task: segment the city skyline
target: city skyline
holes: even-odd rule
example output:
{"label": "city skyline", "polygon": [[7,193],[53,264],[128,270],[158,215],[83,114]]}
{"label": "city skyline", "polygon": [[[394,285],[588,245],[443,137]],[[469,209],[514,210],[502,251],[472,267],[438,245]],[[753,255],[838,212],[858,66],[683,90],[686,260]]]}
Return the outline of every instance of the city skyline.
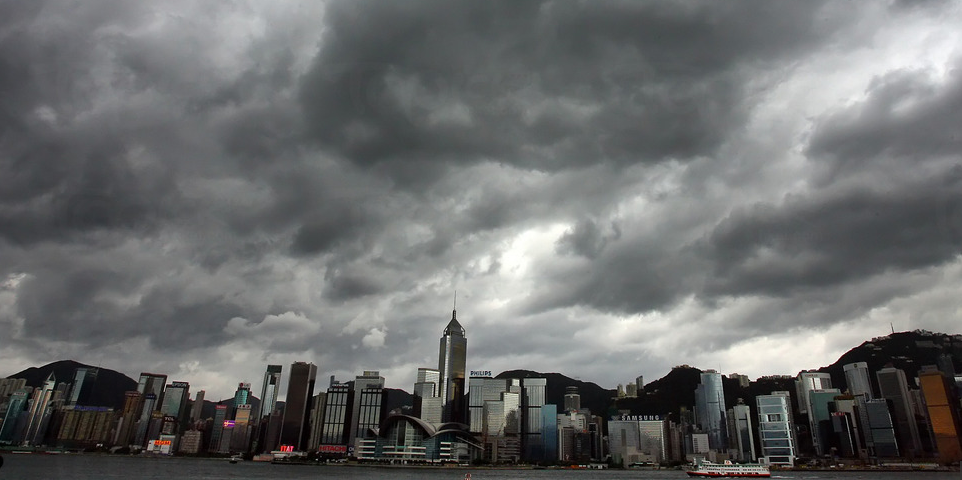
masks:
{"label": "city skyline", "polygon": [[[251,382],[258,393],[265,366],[313,362],[322,380],[378,370],[387,387],[411,390],[419,367],[434,367],[438,339],[457,290],[460,322],[470,339],[466,370],[559,372],[611,388],[637,377],[659,378],[680,363],[756,377],[823,367],[866,338],[915,329],[956,333],[962,302],[962,144],[956,128],[962,121],[962,4],[898,2],[862,5],[839,1],[786,4],[726,3],[404,2],[347,1],[208,4],[119,4],[103,2],[11,2],[0,10],[0,230],[0,360],[9,374],[54,360],[71,359],[90,365],[122,365],[127,375],[157,371],[213,398],[228,398],[239,382]],[[285,399],[288,377],[283,373],[277,399]]]}

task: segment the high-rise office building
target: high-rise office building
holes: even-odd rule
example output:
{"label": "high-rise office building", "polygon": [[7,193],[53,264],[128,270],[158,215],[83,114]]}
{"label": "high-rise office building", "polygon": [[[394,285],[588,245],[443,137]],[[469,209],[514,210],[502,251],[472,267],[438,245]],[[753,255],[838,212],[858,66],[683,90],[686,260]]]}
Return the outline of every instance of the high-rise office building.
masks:
{"label": "high-rise office building", "polygon": [[310,432],[309,423],[309,412],[316,378],[317,368],[313,363],[296,362],[291,365],[287,394],[280,439],[281,445],[291,446],[298,451],[304,451],[307,447]]}
{"label": "high-rise office building", "polygon": [[50,415],[50,406],[54,399],[56,384],[56,378],[52,371],[45,381],[42,387],[35,390],[29,410],[24,438],[24,444],[36,445],[43,444]]}
{"label": "high-rise office building", "polygon": [[952,384],[947,376],[936,368],[925,366],[919,374],[919,380],[929,415],[938,453],[940,463],[949,464],[962,460],[962,419],[959,412],[959,399],[956,395]]}
{"label": "high-rise office building", "polygon": [[227,405],[219,404],[215,406],[215,415],[214,415],[209,446],[209,451],[213,452],[217,452],[221,451],[221,446],[223,438],[225,435],[225,427],[228,423],[227,417],[228,409]]}
{"label": "high-rise office building", "polygon": [[717,451],[727,450],[728,442],[727,422],[722,375],[712,370],[701,372],[701,381],[695,392],[695,406],[696,420],[702,432],[708,433],[710,449]]}
{"label": "high-rise office building", "polygon": [[439,393],[440,373],[437,369],[423,367],[418,369],[417,379],[414,388],[414,415],[429,423],[440,425],[441,421],[443,404]]}
{"label": "high-rise office building", "polygon": [[[500,400],[502,393],[509,391],[509,380],[490,377],[483,377],[479,376],[469,378],[468,409],[468,420],[469,430],[472,434],[479,435],[483,434],[485,418],[484,411],[485,402]],[[513,391],[516,393],[520,393],[520,383]]]}
{"label": "high-rise office building", "polygon": [[326,402],[326,392],[320,392],[313,397],[310,418],[310,438],[308,444],[309,450],[316,451],[322,445],[323,429],[323,421]]}
{"label": "high-rise office building", "polygon": [[754,462],[756,459],[755,447],[750,409],[748,405],[744,404],[740,397],[737,404],[732,409],[734,429],[734,437],[740,461],[747,462]]}
{"label": "high-rise office building", "polygon": [[883,368],[876,373],[880,396],[890,401],[893,408],[893,415],[900,449],[903,456],[911,458],[915,457],[922,453],[922,446],[917,423],[911,405],[911,397],[909,393],[908,384],[905,374],[902,370],[894,368]]}
{"label": "high-rise office building", "polygon": [[10,444],[19,443],[23,432],[17,430],[23,428],[24,424],[23,420],[29,397],[31,391],[29,386],[14,391],[11,395],[7,404],[7,408],[3,420],[2,426],[0,426],[0,444]]}
{"label": "high-rise office building", "polygon": [[864,408],[868,423],[867,427],[863,425],[863,429],[866,440],[866,445],[869,455],[878,458],[893,458],[899,456],[899,448],[893,421],[890,411],[890,401],[884,398],[878,398],[870,400],[859,401],[860,408]]}
{"label": "high-rise office building", "polygon": [[26,387],[26,379],[20,378],[0,378],[0,400],[11,396],[15,392]]}
{"label": "high-rise office building", "polygon": [[668,433],[668,421],[652,416],[651,418],[627,420],[608,420],[609,446],[613,460],[626,468],[630,465],[644,463],[656,465],[668,459],[669,450]]}
{"label": "high-rise office building", "polygon": [[544,427],[541,409],[546,405],[546,378],[523,378],[522,383],[522,442],[522,455],[525,460],[532,462],[545,460],[545,446],[543,437]]}
{"label": "high-rise office building", "polygon": [[439,393],[443,403],[442,422],[465,422],[465,407],[464,409],[466,356],[467,343],[464,329],[456,318],[456,307],[452,312],[452,318],[444,330],[440,340],[439,363],[440,386]]}
{"label": "high-rise office building", "polygon": [[364,371],[362,375],[356,377],[354,382],[353,405],[351,411],[350,430],[348,440],[348,445],[354,445],[357,438],[365,438],[368,429],[378,427],[380,420],[385,413],[383,409],[383,390],[385,379],[379,375],[379,371]]}
{"label": "high-rise office building", "polygon": [[250,403],[251,384],[249,383],[242,382],[239,383],[234,396],[228,416],[229,419],[236,419],[236,410],[239,405],[249,405]]}
{"label": "high-rise office building", "polygon": [[144,446],[148,436],[149,425],[154,412],[163,402],[164,387],[167,380],[167,375],[142,372],[139,377],[137,391],[142,394],[143,401],[136,427],[136,432],[132,444],[140,446]]}
{"label": "high-rise office building", "polygon": [[842,393],[836,388],[830,388],[828,389],[814,389],[808,391],[808,398],[807,407],[809,424],[813,446],[818,455],[826,455],[829,451],[833,430],[832,421],[832,416],[835,406],[835,399]]}
{"label": "high-rise office building", "polygon": [[796,379],[796,390],[798,401],[799,414],[808,414],[809,402],[809,392],[813,390],[826,390],[832,388],[831,376],[827,373],[815,372],[800,372]]}
{"label": "high-rise office building", "polygon": [[250,440],[252,410],[250,404],[237,404],[234,410],[234,420],[232,436],[230,443],[230,451],[245,453],[249,450]]}
{"label": "high-rise office building", "polygon": [[581,409],[580,400],[580,396],[579,391],[577,386],[568,386],[565,393],[564,398],[564,412],[576,411]]}
{"label": "high-rise office building", "polygon": [[281,385],[282,365],[268,365],[264,377],[260,400],[260,410],[257,418],[262,419],[269,416],[275,409],[280,386]]}
{"label": "high-rise office building", "polygon": [[91,395],[94,390],[95,384],[99,371],[97,368],[80,367],[75,370],[75,373],[72,386],[66,402],[67,406],[92,406],[90,403]]}
{"label": "high-rise office building", "polygon": [[867,362],[854,362],[843,366],[844,373],[849,393],[856,396],[861,395],[869,399],[874,398],[872,385],[871,384],[868,366]]}
{"label": "high-rise office building", "polygon": [[200,420],[201,418],[204,404],[205,394],[205,390],[201,390],[196,393],[194,402],[191,410],[190,419],[192,421]]}
{"label": "high-rise office building", "polygon": [[281,383],[282,365],[268,365],[263,380],[260,401],[260,408],[253,420],[254,428],[253,438],[256,443],[253,446],[256,453],[273,450],[276,446],[278,440],[271,433],[279,430],[278,425],[271,426],[271,419],[277,419],[277,415],[272,415],[277,407],[277,400]]}
{"label": "high-rise office building", "polygon": [[637,394],[640,396],[644,391],[644,380],[643,376],[639,375],[635,380],[636,390]]}
{"label": "high-rise office building", "polygon": [[756,397],[756,403],[758,415],[758,426],[761,450],[761,456],[765,458],[767,464],[793,466],[797,451],[790,393],[786,391],[775,391],[768,395],[760,395]]}
{"label": "high-rise office building", "polygon": [[137,391],[125,391],[124,403],[120,419],[117,425],[114,441],[115,445],[130,445],[136,430],[136,424],[143,407],[143,395]]}
{"label": "high-rise office building", "polygon": [[146,396],[148,394],[154,394],[158,405],[162,405],[162,400],[164,389],[167,379],[167,375],[142,372],[139,377],[137,391]]}
{"label": "high-rise office building", "polygon": [[350,409],[352,402],[350,386],[346,384],[334,383],[328,389],[326,393],[321,440],[321,445],[339,446],[348,447],[348,425],[350,421]]}
{"label": "high-rise office building", "polygon": [[166,385],[164,398],[159,410],[165,415],[174,417],[179,424],[184,418],[189,397],[189,382],[176,381]]}

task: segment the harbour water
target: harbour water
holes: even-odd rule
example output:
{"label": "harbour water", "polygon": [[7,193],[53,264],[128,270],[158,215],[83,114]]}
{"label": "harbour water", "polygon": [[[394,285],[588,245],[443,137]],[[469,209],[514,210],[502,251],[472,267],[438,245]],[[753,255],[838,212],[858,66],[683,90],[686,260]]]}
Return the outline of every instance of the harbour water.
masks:
{"label": "harbour water", "polygon": [[[301,479],[345,479],[356,480],[379,479],[404,480],[426,479],[431,480],[465,480],[465,474],[470,473],[471,480],[551,479],[556,480],[607,480],[678,479],[689,478],[682,470],[515,470],[498,469],[442,468],[437,469],[339,466],[276,465],[257,462],[240,462],[233,464],[223,459],[157,458],[91,455],[7,455],[0,471],[0,479],[7,480],[69,479],[74,480],[119,479],[166,479],[191,480],[254,479],[290,480]],[[819,472],[773,472],[773,478],[833,480],[897,480],[907,478],[916,478],[922,480],[960,480],[959,472]]]}

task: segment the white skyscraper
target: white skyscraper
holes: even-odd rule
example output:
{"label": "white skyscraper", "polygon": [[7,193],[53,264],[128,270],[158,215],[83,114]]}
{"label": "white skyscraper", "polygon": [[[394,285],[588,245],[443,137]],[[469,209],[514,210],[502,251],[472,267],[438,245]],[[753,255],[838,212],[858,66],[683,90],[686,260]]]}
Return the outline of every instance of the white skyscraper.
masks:
{"label": "white skyscraper", "polygon": [[854,362],[856,363],[847,364],[843,367],[849,393],[856,396],[861,395],[868,399],[874,398],[867,362]]}

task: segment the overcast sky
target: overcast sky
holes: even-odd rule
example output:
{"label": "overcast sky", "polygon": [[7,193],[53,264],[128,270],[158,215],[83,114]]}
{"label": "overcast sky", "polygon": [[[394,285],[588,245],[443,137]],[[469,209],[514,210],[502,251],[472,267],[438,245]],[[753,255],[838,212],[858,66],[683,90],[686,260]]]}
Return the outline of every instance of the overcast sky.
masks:
{"label": "overcast sky", "polygon": [[895,330],[962,331],[962,2],[395,2],[346,0],[330,2],[0,2],[0,363],[3,375],[65,358],[137,375],[142,371],[165,373],[214,398],[228,397],[241,380],[259,389],[266,364],[309,360],[318,365],[319,386],[378,369],[390,386],[411,391],[418,366],[437,367],[439,339],[457,290],[458,317],[468,333],[468,370],[527,369],[560,373],[611,388],[641,375],[652,381],[679,364],[750,375],[790,374],[830,364],[852,346]]}

